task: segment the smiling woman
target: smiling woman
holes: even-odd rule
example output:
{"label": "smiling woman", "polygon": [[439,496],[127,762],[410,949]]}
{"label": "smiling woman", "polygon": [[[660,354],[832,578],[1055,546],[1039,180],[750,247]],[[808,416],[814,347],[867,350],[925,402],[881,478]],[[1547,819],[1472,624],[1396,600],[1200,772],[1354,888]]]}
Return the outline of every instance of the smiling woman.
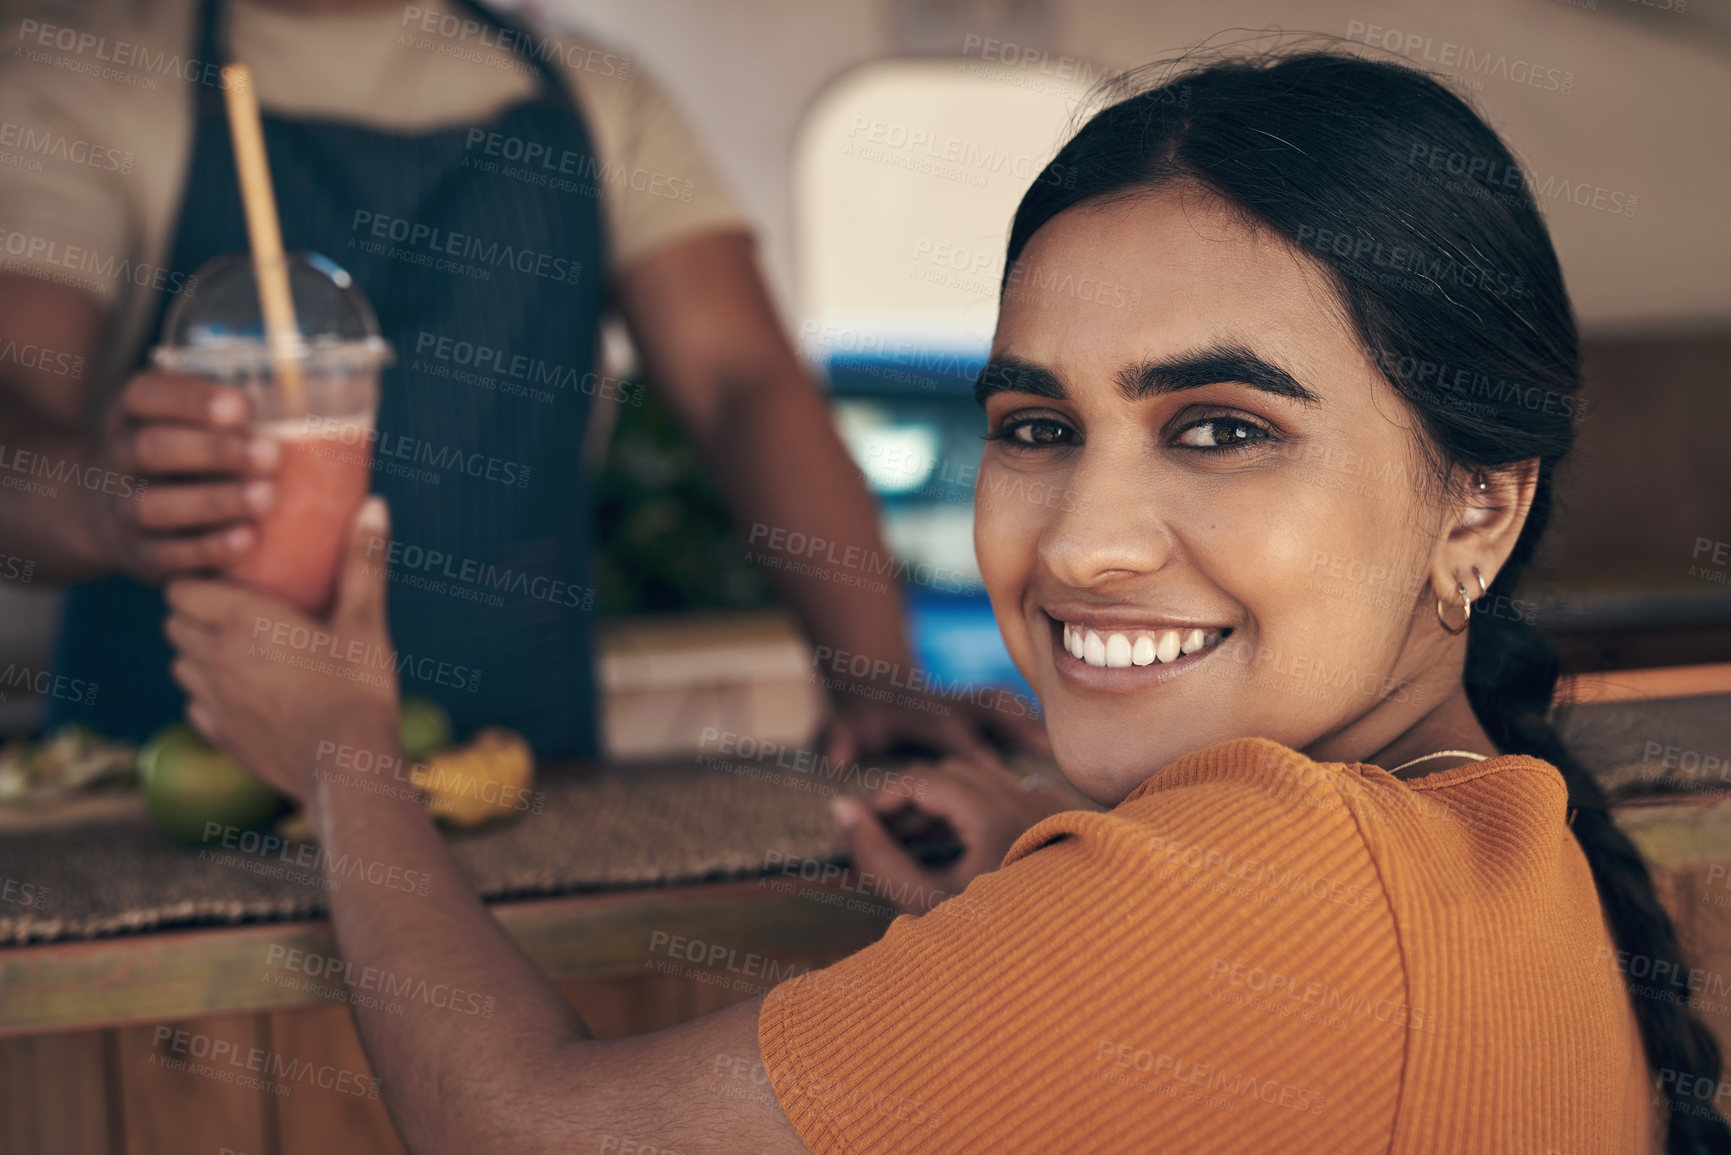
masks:
{"label": "smiling woman", "polygon": [[[1406,69],[1326,56],[1302,56],[1200,69],[1118,103],[1093,119],[1051,163],[1076,180],[1034,183],[1016,216],[994,357],[977,385],[992,439],[980,474],[1031,474],[1076,496],[1078,513],[1000,504],[975,522],[979,560],[1009,647],[1046,705],[1054,751],[1071,780],[1101,802],[1117,803],[1157,768],[1195,750],[1252,733],[1317,758],[1404,769],[1505,752],[1545,758],[1569,784],[1571,824],[1619,946],[1637,955],[1676,959],[1676,940],[1637,853],[1607,817],[1603,796],[1546,725],[1557,661],[1517,614],[1471,613],[1473,601],[1510,593],[1547,522],[1555,467],[1570,447],[1579,380],[1576,329],[1549,237],[1527,193],[1458,197],[1419,181],[1410,160],[1435,146],[1484,161],[1479,171],[1519,171],[1501,141],[1459,99]],[[1717,1054],[1704,1029],[1676,1005],[1640,998],[1636,1010],[1648,1061],[1662,1091],[1687,1070],[1717,1077]],[[1718,1117],[1671,1102],[1670,1150],[1723,1149],[1728,1137]],[[1139,307],[1128,314],[1041,287],[1079,270],[1132,289]],[[1318,581],[1341,572],[1379,576],[1376,598],[1348,581]]]}
{"label": "smiling woman", "polygon": [[[1071,1012],[1099,995],[1108,972],[1162,1005],[1200,999],[1206,1013],[1132,1014],[1094,1057],[1097,1076],[1220,1085],[1185,1063],[1253,1076],[1306,1071],[1340,1124],[1358,1111],[1366,1149],[1648,1149],[1657,1105],[1668,1151],[1726,1150],[1731,1137],[1713,1110],[1678,1087],[1718,1086],[1718,1050],[1684,1005],[1606,988],[1570,941],[1606,933],[1628,953],[1679,967],[1677,940],[1640,859],[1546,721],[1558,663],[1508,599],[1549,518],[1554,471],[1571,444],[1579,381],[1576,326],[1548,236],[1527,190],[1465,197],[1424,182],[1412,163],[1435,147],[1484,160],[1472,172],[1519,171],[1504,145],[1467,106],[1432,80],[1398,66],[1312,53],[1193,68],[1104,109],[1062,149],[1023,199],[1011,234],[993,354],[975,386],[989,426],[976,494],[975,551],[1007,647],[1043,703],[1055,755],[1068,780],[1144,835],[1126,847],[1096,821],[1065,814],[1031,831],[969,898],[1025,916],[1028,891],[1057,877],[1112,888],[1127,868],[1154,890],[1175,878],[1188,891],[1126,906],[1065,894],[1087,924],[1152,915],[1186,939],[1117,970],[1115,934],[1092,934],[1100,965],[1072,975]],[[1373,1039],[1340,1036],[1352,1060],[1324,1060],[1298,1041],[1231,1044],[1238,1006],[1287,1017],[1353,1004],[1373,987],[1390,930],[1401,945],[1407,1026],[1428,1035],[1387,1054],[1431,1075],[1399,1084],[1405,1106],[1379,1134],[1378,1087],[1351,1074],[1379,1061]],[[1319,1133],[1239,1112],[1226,1144],[1198,1102],[1136,1132],[1164,1148],[1324,1143]],[[762,1033],[766,1053],[794,1062],[791,1032],[862,1028],[859,1015],[828,1014],[795,983],[771,996]],[[871,972],[986,964],[925,927],[873,947]],[[1339,925],[1320,912],[1292,926],[1279,883],[1297,873],[1313,896],[1354,908],[1380,889],[1392,920]],[[807,1042],[801,1073],[846,1078],[872,1061]],[[987,500],[1019,483],[1066,494],[1064,504]],[[1331,854],[1340,836],[1362,838],[1357,873]],[[1462,1118],[1493,1100],[1510,1115],[1472,1128]],[[1454,840],[1390,814],[1457,822]],[[1064,937],[1050,913],[1020,949]],[[937,1040],[907,1027],[898,1053],[922,1053]],[[891,862],[867,825],[861,858]],[[1096,868],[1066,874],[1065,853]],[[1154,1042],[1145,1071],[1134,1038]],[[836,971],[865,974],[860,955]]]}
{"label": "smiling woman", "polygon": [[[430,907],[347,886],[330,897],[346,964],[502,993],[489,1023],[354,1010],[395,1118],[415,1151],[611,1151],[625,1134],[661,1150],[928,1151],[1727,1152],[1718,1051],[1686,1001],[1624,988],[1627,973],[1688,974],[1643,862],[1547,723],[1558,663],[1520,618],[1500,611],[1545,526],[1556,466],[1569,449],[1578,379],[1576,331],[1554,252],[1529,194],[1465,197],[1416,179],[1431,148],[1515,165],[1496,135],[1460,100],[1416,70],[1308,53],[1190,68],[1099,112],[1034,181],[1014,220],[992,358],[977,384],[989,435],[976,486],[975,551],[1008,650],[1041,699],[1055,756],[1068,780],[1103,808],[1063,810],[1048,786],[981,764],[953,763],[879,801],[880,815],[843,805],[858,865],[896,892],[966,891],[896,924],[872,947],[708,1018],[657,1034],[599,1044],[474,900],[421,810],[309,779],[308,734],[392,753],[389,692],[338,695],[316,677],[245,657],[254,595],[215,583],[180,583],[171,627],[198,724],[275,785],[306,800],[328,848],[355,846],[424,875],[444,900]],[[382,585],[358,562],[386,512],[371,504],[358,527],[332,632],[385,646]],[[937,873],[913,864],[888,835],[937,815],[967,844],[962,859]]]}

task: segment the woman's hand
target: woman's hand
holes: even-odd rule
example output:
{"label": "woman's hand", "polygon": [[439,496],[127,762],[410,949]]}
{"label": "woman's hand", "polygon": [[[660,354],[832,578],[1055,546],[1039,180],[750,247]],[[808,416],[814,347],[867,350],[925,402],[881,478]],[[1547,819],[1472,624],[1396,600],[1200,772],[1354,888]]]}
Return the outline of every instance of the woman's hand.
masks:
{"label": "woman's hand", "polygon": [[942,755],[995,762],[999,753],[1022,750],[1051,754],[1041,718],[1028,706],[1025,696],[1004,691],[1001,709],[964,699],[941,698],[916,691],[898,690],[889,703],[849,692],[841,694],[818,742],[831,764],[846,764],[862,757],[916,750]]}
{"label": "woman's hand", "polygon": [[[866,801],[839,797],[833,806],[837,819],[849,833],[855,870],[885,878],[903,909],[918,915],[965,888],[974,877],[997,868],[1017,838],[1041,819],[1061,811],[1089,807],[1090,803],[1064,785],[1040,780],[1040,775],[1018,776],[993,759],[951,759],[939,764],[913,769]],[[947,829],[963,844],[962,855],[944,868],[927,868],[906,851],[902,841],[926,839]]]}
{"label": "woman's hand", "polygon": [[249,771],[302,803],[310,801],[320,741],[341,743],[348,734],[398,734],[398,686],[390,649],[385,607],[384,573],[365,564],[367,539],[389,534],[384,499],[374,496],[366,499],[350,528],[336,602],[329,621],[321,622],[286,602],[229,581],[182,579],[169,583],[166,593],[171,612],[165,631],[178,653],[171,674],[189,696],[187,718],[200,733]]}

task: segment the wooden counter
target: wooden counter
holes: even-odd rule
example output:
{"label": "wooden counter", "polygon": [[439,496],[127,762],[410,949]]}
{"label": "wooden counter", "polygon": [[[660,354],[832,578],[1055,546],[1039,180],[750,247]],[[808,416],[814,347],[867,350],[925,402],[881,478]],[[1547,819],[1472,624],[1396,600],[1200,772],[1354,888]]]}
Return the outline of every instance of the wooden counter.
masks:
{"label": "wooden counter", "polygon": [[[210,1015],[277,1011],[328,1006],[331,1000],[317,993],[259,982],[260,964],[272,947],[335,958],[338,949],[327,922],[322,920],[166,932],[0,950],[0,1038],[65,1030],[115,1027]],[[887,912],[878,903],[850,902],[861,897],[831,884],[800,883],[800,894],[780,894],[754,882],[731,882],[494,904],[493,910],[504,927],[550,978],[569,978],[642,972],[656,961],[648,946],[656,934],[670,934],[766,956],[851,953],[874,940],[888,924]],[[818,894],[837,896],[838,905],[813,900]]]}
{"label": "wooden counter", "polygon": [[[294,1079],[261,1082],[242,1065],[187,1062],[187,1044],[247,1056],[255,1048],[307,1070],[336,1072],[344,1087],[367,1087],[371,1076],[351,1021],[340,976],[283,966],[291,951],[336,961],[317,871],[299,850],[209,852],[172,845],[150,825],[135,794],[99,799],[59,819],[0,830],[0,876],[31,884],[42,905],[0,902],[0,967],[0,1151],[10,1155],[137,1155],[144,1152],[339,1155],[401,1151],[381,1101]],[[658,1029],[766,990],[778,980],[848,955],[879,936],[895,912],[873,894],[842,888],[832,866],[843,845],[827,809],[830,795],[864,791],[870,775],[777,755],[730,762],[703,751],[654,763],[550,765],[538,781],[539,812],[448,838],[459,865],[505,926],[604,1038]],[[825,884],[765,872],[781,861],[805,864]]]}
{"label": "wooden counter", "polygon": [[[133,1155],[197,1152],[213,1155],[364,1155],[402,1152],[382,1102],[299,1081],[282,1096],[173,1067],[172,1032],[272,1053],[310,1067],[348,1073],[344,1085],[361,1087],[370,1073],[346,1006],[312,990],[286,990],[259,980],[263,957],[273,947],[330,957],[336,949],[327,922],[309,921],[167,932],[0,949],[0,1150],[12,1155]],[[598,1037],[616,1037],[666,1027],[762,992],[782,977],[834,961],[874,941],[888,924],[887,910],[835,885],[803,883],[790,895],[750,882],[722,882],[501,903],[494,908],[503,925],[561,988]],[[732,965],[696,965],[651,946],[676,936],[728,950]],[[708,958],[712,952],[687,947],[686,953]]]}

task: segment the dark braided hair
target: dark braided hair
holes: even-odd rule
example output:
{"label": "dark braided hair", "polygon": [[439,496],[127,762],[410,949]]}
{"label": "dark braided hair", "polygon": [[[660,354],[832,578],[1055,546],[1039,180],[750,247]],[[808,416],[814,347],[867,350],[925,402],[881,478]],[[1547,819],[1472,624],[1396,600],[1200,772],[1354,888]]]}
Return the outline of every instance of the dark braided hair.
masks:
{"label": "dark braided hair", "polygon": [[[1303,51],[1183,65],[1150,88],[1133,73],[1113,87],[1117,101],[1091,117],[1034,181],[1013,220],[1004,285],[1015,281],[1015,262],[1034,234],[1054,216],[1082,202],[1140,195],[1165,185],[1190,184],[1221,198],[1259,228],[1270,228],[1327,270],[1370,358],[1416,416],[1431,476],[1439,487],[1455,486],[1462,471],[1492,471],[1538,460],[1535,501],[1511,554],[1470,618],[1464,681],[1470,705],[1498,750],[1541,757],[1563,773],[1573,810],[1572,822],[1618,948],[1682,970],[1680,944],[1639,852],[1613,822],[1603,789],[1566,748],[1550,722],[1559,659],[1509,598],[1549,520],[1555,469],[1571,447],[1581,406],[1578,335],[1555,252],[1523,172],[1495,132],[1445,86],[1405,65],[1330,52]],[[1641,1039],[1667,1105],[1667,1151],[1675,1155],[1731,1151],[1731,1131],[1710,1103],[1721,1072],[1718,1045],[1684,1000],[1634,999]]]}

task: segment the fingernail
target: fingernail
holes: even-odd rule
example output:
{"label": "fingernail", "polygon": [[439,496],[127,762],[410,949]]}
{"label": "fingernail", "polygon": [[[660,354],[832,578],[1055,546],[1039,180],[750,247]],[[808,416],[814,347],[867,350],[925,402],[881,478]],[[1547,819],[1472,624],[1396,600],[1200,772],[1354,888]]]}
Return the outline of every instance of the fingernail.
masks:
{"label": "fingernail", "polygon": [[837,822],[845,829],[851,829],[859,820],[858,804],[852,798],[837,798],[832,800],[831,807],[832,814]]}
{"label": "fingernail", "polygon": [[280,460],[281,450],[279,443],[273,438],[265,437],[255,437],[250,440],[246,450],[250,464],[255,468],[267,470],[276,468]]}
{"label": "fingernail", "polygon": [[224,536],[224,542],[232,551],[243,551],[250,547],[252,539],[252,532],[248,527],[241,526],[230,529]]}
{"label": "fingernail", "polygon": [[243,489],[243,502],[253,513],[262,514],[270,508],[274,492],[274,486],[269,481],[253,481],[246,484]]}
{"label": "fingernail", "polygon": [[371,532],[382,532],[387,526],[387,513],[384,498],[372,494],[365,501],[359,514],[359,527],[363,530]]}

